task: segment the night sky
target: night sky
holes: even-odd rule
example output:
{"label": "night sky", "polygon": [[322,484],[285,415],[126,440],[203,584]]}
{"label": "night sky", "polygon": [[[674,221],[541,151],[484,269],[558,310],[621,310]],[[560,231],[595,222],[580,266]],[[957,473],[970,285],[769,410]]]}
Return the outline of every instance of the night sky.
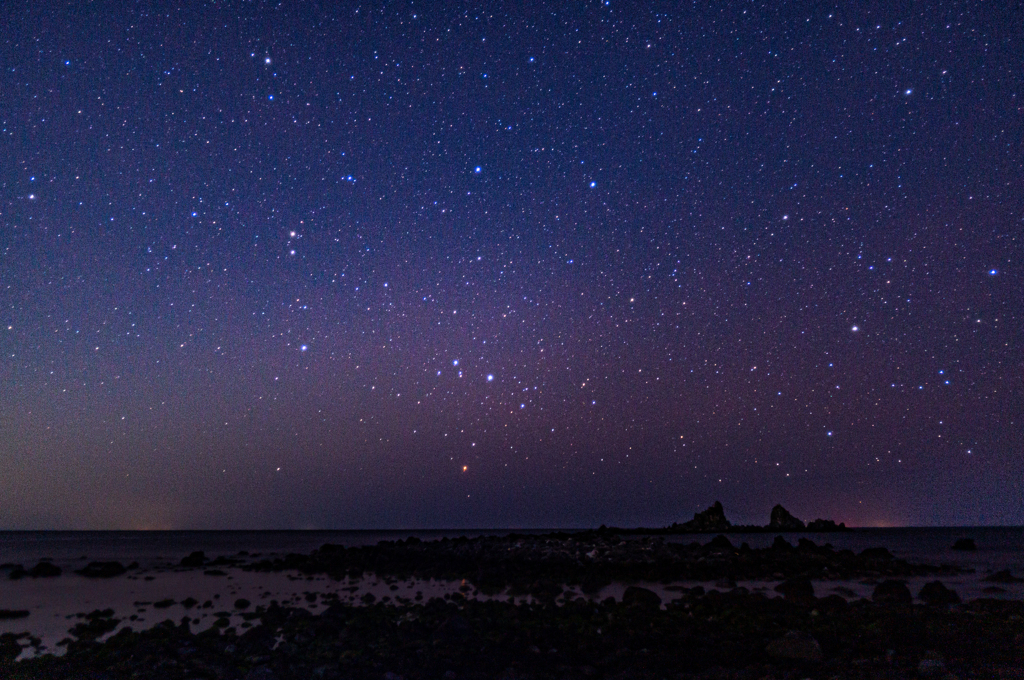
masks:
{"label": "night sky", "polygon": [[806,520],[822,516],[855,525],[1024,524],[1024,70],[1024,15],[1015,3],[629,3],[519,3],[4,3],[0,63],[0,529],[565,527],[669,524],[721,499],[731,521],[765,524],[775,502]]}

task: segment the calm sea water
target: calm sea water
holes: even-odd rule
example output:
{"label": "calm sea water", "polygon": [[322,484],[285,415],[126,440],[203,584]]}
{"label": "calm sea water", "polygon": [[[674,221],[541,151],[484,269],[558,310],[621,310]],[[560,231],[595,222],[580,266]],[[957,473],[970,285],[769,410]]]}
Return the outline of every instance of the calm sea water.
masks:
{"label": "calm sea water", "polygon": [[[100,560],[137,561],[145,567],[176,562],[194,550],[202,550],[210,557],[236,554],[241,551],[264,554],[308,553],[326,543],[354,546],[374,544],[382,540],[395,540],[413,536],[426,540],[460,536],[505,535],[509,530],[438,531],[216,531],[0,532],[0,563],[17,563],[29,566],[42,558],[49,558],[62,567],[76,568],[88,561]],[[794,544],[801,535],[819,544],[829,543],[837,549],[848,548],[858,552],[868,547],[885,546],[896,556],[915,562],[951,564],[976,569],[979,573],[1008,569],[1019,575],[1024,574],[1024,527],[981,527],[937,528],[912,528],[861,529],[840,533],[802,534],[781,533]],[[745,541],[755,548],[770,546],[776,533],[729,534],[728,539],[737,545]],[[952,551],[949,547],[959,538],[973,538],[979,549],[975,552]],[[668,536],[665,540],[707,543],[713,534]],[[545,533],[552,530],[517,530],[517,533]]]}

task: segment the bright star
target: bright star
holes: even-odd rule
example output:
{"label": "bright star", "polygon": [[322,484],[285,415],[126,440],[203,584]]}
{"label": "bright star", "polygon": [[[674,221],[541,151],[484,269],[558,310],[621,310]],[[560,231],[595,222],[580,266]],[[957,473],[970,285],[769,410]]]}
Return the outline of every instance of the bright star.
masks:
{"label": "bright star", "polygon": [[453,365],[454,366],[458,366],[459,362],[457,359],[452,361]]}
{"label": "bright star", "polygon": [[490,382],[494,380],[494,376],[490,374],[488,374],[486,378],[488,382]]}
{"label": "bright star", "polygon": [[[994,276],[998,274],[998,272],[996,269],[992,269],[988,272],[990,276]],[[32,194],[31,196],[30,194],[30,198],[33,198]]]}
{"label": "bright star", "polygon": [[301,345],[300,349],[303,353],[304,352],[308,350],[308,346],[306,345]]}
{"label": "bright star", "polygon": [[857,332],[859,329],[859,327],[855,325],[850,329],[854,332]]}
{"label": "bright star", "polygon": [[476,166],[474,169],[474,173],[479,174],[482,172],[482,168],[480,166]]}
{"label": "bright star", "polygon": [[271,59],[269,56],[264,58],[264,63],[269,65],[271,63]]}
{"label": "bright star", "polygon": [[591,181],[589,186],[592,188],[594,188],[596,187],[596,183],[595,181]]}

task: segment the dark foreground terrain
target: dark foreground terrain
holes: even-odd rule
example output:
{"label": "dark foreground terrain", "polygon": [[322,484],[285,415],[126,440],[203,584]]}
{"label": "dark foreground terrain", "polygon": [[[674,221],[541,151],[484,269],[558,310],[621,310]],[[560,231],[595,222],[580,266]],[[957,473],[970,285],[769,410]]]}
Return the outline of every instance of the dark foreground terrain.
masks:
{"label": "dark foreground terrain", "polygon": [[[95,611],[76,626],[64,657],[47,656],[15,662],[26,637],[0,636],[0,678],[23,679],[74,678],[261,679],[372,678],[376,680],[486,678],[898,678],[1024,678],[1024,602],[984,599],[964,603],[940,581],[952,568],[907,564],[876,548],[857,555],[804,541],[755,550],[717,539],[704,546],[666,544],[656,540],[623,541],[610,535],[547,536],[387,542],[365,548],[325,547],[309,555],[221,565],[256,571],[281,570],[349,577],[369,571],[382,578],[465,578],[464,592],[424,601],[367,602],[361,607],[332,602],[320,615],[274,603],[251,610],[249,602],[235,603],[247,620],[236,630],[226,617],[206,632],[191,633],[189,618],[138,632],[123,630],[101,644],[96,639],[118,627],[112,611]],[[563,584],[577,583],[585,593],[609,581],[660,581],[674,598],[666,603],[653,591],[631,585],[620,600],[581,597],[563,590]],[[816,599],[811,580],[859,579],[875,586],[871,599],[848,599],[836,594]],[[737,586],[726,592],[671,584],[693,578],[716,578],[720,587],[730,587],[729,579],[758,578],[782,583],[772,591],[752,592]],[[919,592],[911,593],[901,578],[913,575],[935,578]],[[183,560],[183,568],[207,569],[212,563],[196,552]],[[496,600],[476,600],[473,593],[503,592]]]}

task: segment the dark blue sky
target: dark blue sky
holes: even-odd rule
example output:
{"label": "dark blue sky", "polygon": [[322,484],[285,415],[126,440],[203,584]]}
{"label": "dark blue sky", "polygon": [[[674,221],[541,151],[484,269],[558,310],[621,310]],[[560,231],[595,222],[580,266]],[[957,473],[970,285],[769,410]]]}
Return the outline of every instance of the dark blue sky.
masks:
{"label": "dark blue sky", "polygon": [[32,2],[7,5],[0,54],[0,528],[366,528],[654,525],[680,520],[720,498],[733,521],[763,523],[777,501],[807,520],[820,516],[862,525],[1024,523],[1024,306],[1020,274],[1024,223],[1024,17],[998,3],[582,3],[292,5]]}

